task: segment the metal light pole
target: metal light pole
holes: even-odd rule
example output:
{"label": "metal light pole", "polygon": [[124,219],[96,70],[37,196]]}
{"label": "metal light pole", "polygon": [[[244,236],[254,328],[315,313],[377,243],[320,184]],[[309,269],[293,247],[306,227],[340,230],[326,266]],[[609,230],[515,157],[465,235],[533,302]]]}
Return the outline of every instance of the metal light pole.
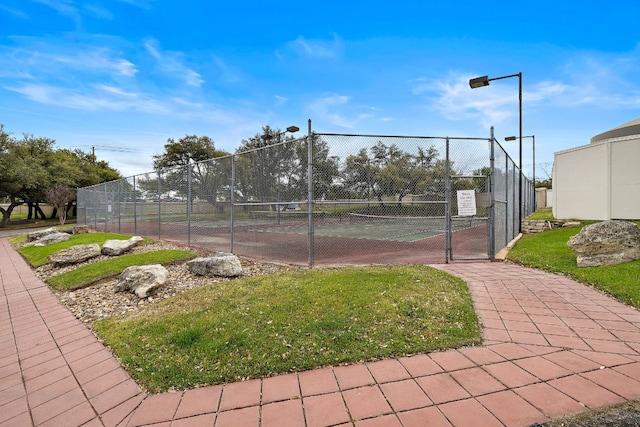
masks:
{"label": "metal light pole", "polygon": [[[536,182],[535,161],[535,135],[530,135],[528,136],[522,136],[522,138],[532,138],[532,159],[533,163],[532,170],[532,176],[534,191],[534,210],[538,209],[537,208],[536,199],[535,186]],[[512,141],[516,140],[516,136],[508,136],[510,137],[505,137],[505,141]]]}
{"label": "metal light pole", "polygon": [[523,193],[523,183],[522,160],[522,81],[522,72],[519,73],[505,76],[490,78],[487,76],[476,77],[469,80],[469,84],[472,89],[488,86],[490,81],[498,80],[515,77],[518,77],[519,81],[519,166],[520,170],[519,183],[519,224],[518,229],[520,233],[522,229]]}

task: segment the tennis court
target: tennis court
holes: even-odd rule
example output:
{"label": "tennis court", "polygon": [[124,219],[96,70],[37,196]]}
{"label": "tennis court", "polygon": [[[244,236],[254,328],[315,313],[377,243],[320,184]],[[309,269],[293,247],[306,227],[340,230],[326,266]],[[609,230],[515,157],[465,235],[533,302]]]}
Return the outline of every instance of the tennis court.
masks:
{"label": "tennis court", "polygon": [[[434,263],[465,259],[491,259],[518,231],[518,208],[527,210],[527,200],[520,202],[517,189],[519,171],[494,138],[466,138],[372,135],[319,134],[310,131],[307,137],[240,151],[235,154],[80,189],[78,193],[79,221],[100,229],[160,238],[215,251],[232,252],[253,258],[286,263],[314,265],[384,263]],[[180,201],[165,201],[170,195],[178,195]]]}
{"label": "tennis court", "polygon": [[[402,217],[353,214],[329,215],[322,213],[313,215],[313,260],[316,265],[383,263],[438,263],[445,261],[446,233],[446,222],[444,217]],[[309,261],[309,229],[306,212],[298,212],[294,215],[263,214],[235,220],[232,229],[228,220],[199,218],[188,222],[179,220],[163,221],[159,226],[155,223],[138,223],[138,232],[143,227],[152,233],[159,229],[162,238],[196,246],[200,246],[220,251],[232,251],[256,258],[303,265]],[[487,218],[457,218],[453,217],[451,221],[451,234],[449,259],[471,259],[486,258],[487,244]]]}
{"label": "tennis court", "polygon": [[[317,236],[403,242],[413,242],[445,234],[446,230],[446,217],[426,217],[380,216],[349,213],[336,217],[326,216],[314,217],[314,234]],[[308,234],[308,222],[282,222],[279,224],[266,222],[251,225],[252,231],[258,232]],[[486,223],[486,218],[453,218],[451,224],[454,231],[462,230],[475,227]]]}

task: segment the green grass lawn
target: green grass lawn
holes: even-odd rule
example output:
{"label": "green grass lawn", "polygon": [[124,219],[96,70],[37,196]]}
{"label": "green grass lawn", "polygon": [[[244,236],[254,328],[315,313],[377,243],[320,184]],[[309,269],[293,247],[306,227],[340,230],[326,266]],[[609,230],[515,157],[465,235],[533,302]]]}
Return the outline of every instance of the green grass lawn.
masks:
{"label": "green grass lawn", "polygon": [[552,208],[548,207],[550,208],[545,208],[539,209],[534,212],[526,218],[524,219],[529,220],[538,220],[551,221],[555,219],[552,212]]}
{"label": "green grass lawn", "polygon": [[50,277],[47,282],[52,288],[59,290],[73,290],[85,287],[100,280],[119,275],[125,269],[130,266],[157,264],[165,264],[187,260],[196,257],[193,252],[186,250],[157,250],[147,252],[123,255],[81,266],[72,270],[56,276]]}
{"label": "green grass lawn", "polygon": [[182,389],[207,384],[222,383],[308,369],[321,366],[365,361],[480,343],[480,330],[467,287],[462,280],[426,266],[377,266],[333,269],[317,269],[245,278],[219,283],[184,293],[134,314],[99,321],[94,325],[98,334],[116,353],[129,372],[150,392],[160,392],[172,388]]}
{"label": "green grass lawn", "polygon": [[[377,266],[333,269],[317,269],[250,277],[217,283],[182,294],[123,317],[103,320],[94,325],[100,337],[114,349],[131,374],[149,391],[157,392],[175,388],[185,388],[308,369],[321,366],[373,360],[480,343],[480,328],[466,284],[462,280],[426,266]],[[75,289],[119,273],[128,266],[156,263],[179,262],[194,256],[194,252],[179,250],[158,250],[121,256],[81,266],[49,279],[50,286],[60,289]],[[110,233],[91,233],[72,236],[68,241],[40,247],[23,246],[19,250],[32,266],[46,264],[48,255],[77,244],[102,243],[109,239],[127,239],[131,236]],[[13,241],[24,241],[24,236]]]}
{"label": "green grass lawn", "polygon": [[627,304],[640,308],[640,260],[627,263],[609,266],[579,268],[574,254],[567,244],[569,238],[578,233],[581,228],[562,228],[546,231],[541,233],[524,235],[507,255],[507,259],[523,265],[569,276],[579,281],[593,286]]}
{"label": "green grass lawn", "polygon": [[[28,214],[19,214],[13,213],[10,218],[9,222],[5,227],[1,227],[0,230],[21,229],[25,229],[37,227],[50,226],[55,227],[60,226],[60,222],[59,218],[33,219],[27,219]],[[65,225],[70,224],[76,224],[76,217],[68,217],[65,221]]]}
{"label": "green grass lawn", "polygon": [[[76,245],[96,243],[102,246],[106,240],[128,240],[131,236],[122,234],[97,232],[92,233],[72,235],[70,239],[65,241],[43,246],[37,246],[33,245],[23,246],[18,250],[32,267],[40,267],[48,262],[47,257],[59,251]],[[22,241],[26,241],[26,234],[10,241],[14,243]],[[146,239],[140,244],[149,243],[152,239]]]}
{"label": "green grass lawn", "polygon": [[[79,266],[67,272],[49,278],[47,282],[53,288],[59,290],[73,290],[88,286],[97,281],[118,275],[127,267],[136,265],[165,264],[184,261],[195,257],[194,251],[186,250],[157,250],[134,254],[127,254],[88,264]],[[38,267],[48,263],[48,256],[71,246],[94,243],[102,246],[106,240],[127,240],[132,236],[113,233],[96,232],[92,233],[72,235],[69,240],[44,246],[27,245],[17,249],[32,267]],[[13,245],[26,241],[26,234],[9,239]],[[142,245],[152,243],[152,239],[145,238],[140,244]]]}

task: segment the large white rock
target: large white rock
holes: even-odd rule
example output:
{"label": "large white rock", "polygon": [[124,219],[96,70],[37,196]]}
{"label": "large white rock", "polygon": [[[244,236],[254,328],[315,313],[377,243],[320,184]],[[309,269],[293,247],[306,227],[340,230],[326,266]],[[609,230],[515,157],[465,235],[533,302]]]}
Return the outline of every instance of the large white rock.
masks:
{"label": "large white rock", "polygon": [[190,272],[197,275],[206,276],[235,277],[242,274],[242,269],[240,261],[237,256],[231,253],[219,253],[210,257],[199,257],[186,262]]}
{"label": "large white rock", "polygon": [[139,236],[134,236],[127,240],[106,240],[102,247],[102,254],[110,256],[118,256],[128,251],[143,241],[143,238]]}
{"label": "large white rock", "polygon": [[34,231],[27,234],[27,242],[30,242],[38,240],[47,235],[51,234],[58,233],[58,232],[57,228],[53,227],[51,227],[46,229]]}
{"label": "large white rock", "polygon": [[48,260],[56,267],[71,264],[75,264],[86,261],[92,258],[99,256],[101,253],[101,249],[99,245],[94,243],[95,244],[90,244],[76,245],[62,250],[48,256]]}
{"label": "large white rock", "polygon": [[577,258],[577,266],[582,267],[592,267],[596,266],[618,264],[640,259],[640,228],[633,222],[617,220],[609,220],[585,226],[578,234],[569,239],[568,244],[572,249]]}
{"label": "large white rock", "polygon": [[57,232],[45,235],[37,240],[34,246],[43,246],[64,241],[68,240],[72,237],[69,233]]}
{"label": "large white rock", "polygon": [[158,263],[153,265],[135,266],[128,267],[121,273],[117,282],[114,288],[114,292],[119,292],[128,291],[134,293],[140,298],[145,298],[155,293],[159,287],[166,282],[168,274],[168,270]]}

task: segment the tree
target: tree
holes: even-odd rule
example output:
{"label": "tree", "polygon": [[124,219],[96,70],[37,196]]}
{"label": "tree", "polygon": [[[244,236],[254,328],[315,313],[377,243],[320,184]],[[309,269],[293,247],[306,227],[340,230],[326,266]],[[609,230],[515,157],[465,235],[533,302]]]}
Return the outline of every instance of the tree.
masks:
{"label": "tree", "polygon": [[76,190],[70,187],[62,184],[58,184],[45,190],[45,195],[46,199],[58,212],[59,219],[61,225],[64,225],[67,214],[67,205],[76,198]]}
{"label": "tree", "polygon": [[172,138],[168,139],[165,145],[165,153],[158,155],[154,155],[154,169],[162,174],[164,183],[182,195],[186,195],[188,175],[190,170],[192,182],[192,196],[206,200],[215,206],[220,198],[220,191],[230,184],[230,167],[223,167],[217,159],[223,157],[230,156],[230,153],[215,148],[214,141],[207,136],[187,135],[177,141]]}
{"label": "tree", "polygon": [[431,180],[436,177],[428,172],[437,165],[438,151],[433,145],[427,148],[418,147],[417,154],[413,154],[403,151],[396,144],[387,145],[380,141],[368,149],[361,149],[357,155],[347,157],[345,171],[345,183],[368,198],[373,194],[378,200],[379,206],[384,206],[384,196],[396,196],[400,206],[404,197],[409,194],[424,193],[429,186]]}
{"label": "tree", "polygon": [[535,187],[538,188],[552,188],[552,180],[550,179],[546,179],[544,180],[536,180]]}
{"label": "tree", "polygon": [[0,196],[9,200],[9,206],[6,208],[0,207],[0,211],[2,214],[2,219],[0,226],[5,226],[9,219],[14,208],[23,203],[17,196],[21,187],[20,184],[28,168],[25,160],[16,155],[14,148],[16,144],[16,140],[8,133],[4,131],[4,126],[0,124]]}
{"label": "tree", "polygon": [[214,141],[207,136],[188,135],[176,141],[172,138],[168,139],[164,147],[166,151],[162,154],[153,156],[154,162],[153,162],[155,170],[171,168],[178,166],[186,166],[192,162],[198,162],[228,155],[229,153],[216,149]]}
{"label": "tree", "polygon": [[[323,200],[327,199],[331,190],[334,189],[333,184],[340,175],[337,161],[337,157],[329,157],[329,147],[326,141],[317,135],[312,135],[313,185],[314,198],[317,200]],[[308,146],[305,139],[293,147],[296,153],[297,162],[292,163],[296,166],[291,175],[292,187],[300,199],[305,199],[308,188],[307,184],[308,168]]]}
{"label": "tree", "polygon": [[6,208],[0,208],[3,216],[0,226],[5,226],[8,222],[12,212],[15,207],[25,203],[29,204],[29,219],[32,215],[34,207],[36,208],[36,215],[40,215],[44,220],[44,214],[41,210],[38,212],[37,202],[43,198],[43,187],[41,183],[48,183],[48,176],[46,171],[47,159],[54,141],[46,138],[38,138],[25,134],[22,140],[17,140],[3,130],[3,126],[0,131],[2,142],[0,157],[0,194],[9,198],[11,204]]}
{"label": "tree", "polygon": [[236,187],[238,194],[244,202],[257,202],[268,203],[277,209],[277,203],[291,198],[296,181],[300,179],[299,172],[300,160],[293,145],[285,142],[295,140],[290,136],[286,136],[278,129],[273,129],[267,125],[262,128],[262,132],[242,141],[241,145],[236,151]]}
{"label": "tree", "polygon": [[[45,201],[46,190],[61,184],[72,188],[86,186],[120,178],[118,171],[112,168],[105,161],[96,161],[95,157],[78,150],[73,151],[54,148],[55,143],[53,139],[26,134],[19,140],[3,130],[4,126],[0,124],[0,198],[9,199],[9,206],[5,208],[0,207],[2,218],[0,226],[6,226],[15,207],[26,203],[29,207],[28,219],[37,218],[45,218],[44,213],[38,204]],[[68,209],[73,199],[66,204]],[[57,213],[55,208],[52,217]]]}
{"label": "tree", "polygon": [[372,162],[368,155],[366,148],[362,148],[356,155],[347,156],[345,160],[345,167],[343,172],[344,176],[344,185],[357,196],[364,198],[370,198],[372,191],[372,186],[376,169],[373,167]]}
{"label": "tree", "polygon": [[105,161],[97,160],[93,154],[84,152],[80,150],[58,150],[58,153],[66,158],[65,161],[72,163],[75,167],[73,176],[75,181],[71,186],[80,187],[84,187],[94,185],[100,183],[112,181],[122,178],[121,174],[117,170],[113,168]]}

